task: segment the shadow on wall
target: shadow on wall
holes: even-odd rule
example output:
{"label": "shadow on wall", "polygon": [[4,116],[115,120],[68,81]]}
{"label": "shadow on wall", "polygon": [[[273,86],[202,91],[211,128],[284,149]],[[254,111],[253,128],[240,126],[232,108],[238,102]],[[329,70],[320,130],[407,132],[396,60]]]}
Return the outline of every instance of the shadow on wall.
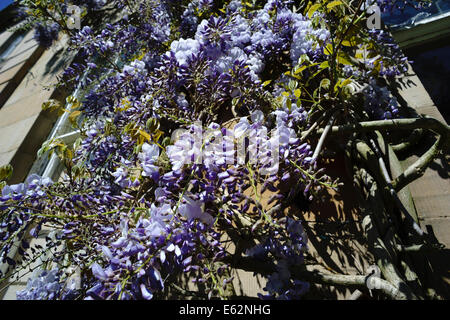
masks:
{"label": "shadow on wall", "polygon": [[[361,222],[361,215],[358,203],[355,196],[355,192],[352,179],[347,175],[343,156],[337,156],[333,159],[329,159],[325,164],[326,172],[333,180],[338,177],[343,184],[337,192],[330,189],[324,190],[323,200],[317,200],[310,204],[308,210],[302,210],[303,221],[302,223],[308,236],[308,250],[305,262],[309,264],[319,265],[327,273],[354,274],[364,274],[368,267],[374,263],[374,259],[368,248]],[[312,285],[310,290],[305,299],[348,299],[354,290],[342,286]]]}
{"label": "shadow on wall", "polygon": [[[14,3],[12,3],[8,6],[0,11],[0,33],[5,31],[9,28],[13,26],[23,19],[19,11],[18,6],[15,1]],[[2,0],[2,4],[7,1]],[[13,1],[9,1],[7,2],[11,2]]]}
{"label": "shadow on wall", "polygon": [[413,62],[412,66],[415,72],[420,79],[425,88],[447,123],[449,123],[450,117],[450,94],[450,62],[448,58],[450,55],[450,50],[449,39],[431,45],[427,45],[427,48],[420,48],[409,51],[407,55]]}
{"label": "shadow on wall", "polygon": [[44,75],[53,74],[51,75],[60,74],[63,67],[68,65],[68,63],[71,59],[71,55],[67,55],[67,48],[56,48],[56,50],[52,48],[48,50],[55,50],[55,52],[51,59],[46,63]]}

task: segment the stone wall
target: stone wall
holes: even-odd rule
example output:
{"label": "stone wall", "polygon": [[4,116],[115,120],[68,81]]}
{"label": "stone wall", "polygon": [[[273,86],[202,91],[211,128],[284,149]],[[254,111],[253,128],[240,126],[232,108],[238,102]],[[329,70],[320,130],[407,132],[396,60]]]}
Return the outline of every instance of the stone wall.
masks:
{"label": "stone wall", "polygon": [[[62,37],[52,48],[45,50],[36,43],[33,38],[33,31],[29,31],[0,67],[0,166],[11,164],[13,168],[13,175],[8,183],[12,184],[22,182],[29,173],[30,169],[35,161],[37,152],[50,133],[58,116],[56,113],[42,110],[42,104],[49,98],[64,101],[66,94],[63,90],[55,90],[53,85],[57,82],[57,78],[72,59],[73,55],[66,53],[67,39]],[[25,271],[18,275],[18,280],[11,278],[9,287],[0,287],[0,299],[16,299],[15,292],[25,287],[27,279],[31,274]],[[0,35],[0,49],[5,44],[14,36],[12,32],[5,32]],[[33,240],[33,245],[45,242],[45,237],[49,231],[44,228],[39,238]],[[31,267],[38,265],[40,261],[36,261]]]}
{"label": "stone wall", "polygon": [[[70,56],[64,54],[65,39],[51,49],[44,51],[32,38],[33,32],[29,31],[21,42],[7,58],[0,70],[0,138],[0,166],[10,164],[14,167],[13,175],[8,183],[17,183],[23,181],[36,157],[36,153],[54,125],[57,115],[48,111],[43,111],[41,107],[43,102],[50,98],[62,99],[65,94],[50,87],[57,82],[56,76],[63,70],[63,66],[69,61]],[[3,33],[0,40],[6,41],[5,37]]]}

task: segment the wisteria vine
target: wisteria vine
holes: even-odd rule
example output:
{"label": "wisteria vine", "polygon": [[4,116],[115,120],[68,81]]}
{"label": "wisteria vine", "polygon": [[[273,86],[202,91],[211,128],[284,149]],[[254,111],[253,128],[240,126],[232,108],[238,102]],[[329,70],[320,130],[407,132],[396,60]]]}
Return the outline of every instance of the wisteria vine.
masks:
{"label": "wisteria vine", "polygon": [[[234,262],[243,256],[263,263],[270,262],[276,265],[259,297],[265,299],[298,299],[308,291],[309,282],[291,271],[303,265],[308,240],[298,217],[290,214],[289,208],[294,201],[310,201],[325,188],[337,188],[339,184],[324,173],[320,159],[320,145],[311,133],[323,119],[344,123],[401,117],[400,105],[386,83],[407,72],[407,59],[385,30],[367,30],[364,24],[367,17],[361,6],[351,8],[346,1],[220,1],[197,0],[191,1],[40,1],[22,0],[22,4],[36,23],[35,39],[44,47],[50,47],[62,31],[70,35],[70,49],[77,53],[75,61],[65,71],[61,81],[68,86],[82,82],[83,96],[70,98],[78,106],[72,115],[81,134],[74,147],[54,142],[46,143],[41,151],[56,152],[67,168],[58,182],[36,176],[30,176],[24,184],[3,186],[0,202],[0,257],[15,270],[22,269],[44,252],[51,255],[30,279],[26,289],[17,293],[18,299],[158,299],[187,293],[179,284],[194,283],[193,296],[226,298],[234,297],[233,276]],[[69,4],[82,7],[83,23],[80,30],[69,29],[63,17]],[[51,229],[46,248],[30,248],[29,241],[45,229]],[[98,24],[85,24],[106,12],[116,12]],[[17,257],[7,256],[18,240],[20,249]],[[385,11],[391,1],[379,1]]]}

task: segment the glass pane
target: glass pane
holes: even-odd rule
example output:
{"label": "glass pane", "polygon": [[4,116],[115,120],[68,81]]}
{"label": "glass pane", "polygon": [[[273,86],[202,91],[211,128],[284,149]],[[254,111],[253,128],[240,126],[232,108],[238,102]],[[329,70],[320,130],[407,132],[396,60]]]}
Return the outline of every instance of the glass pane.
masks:
{"label": "glass pane", "polygon": [[431,4],[428,8],[424,8],[419,10],[407,5],[403,10],[396,9],[391,12],[382,13],[382,18],[384,23],[394,28],[403,28],[414,24],[424,19],[434,17],[450,12],[450,0],[433,0]]}
{"label": "glass pane", "polygon": [[12,35],[13,39],[12,42],[9,38],[7,41],[11,43],[4,49],[1,53],[0,51],[0,69],[2,68],[2,64],[20,43],[23,39],[25,35],[24,31],[19,33],[16,33]]}

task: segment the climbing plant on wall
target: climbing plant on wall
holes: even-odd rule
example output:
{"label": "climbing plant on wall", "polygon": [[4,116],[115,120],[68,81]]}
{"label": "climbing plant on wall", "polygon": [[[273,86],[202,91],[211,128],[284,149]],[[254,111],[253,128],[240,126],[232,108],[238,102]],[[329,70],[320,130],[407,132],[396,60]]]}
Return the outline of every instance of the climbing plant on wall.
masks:
{"label": "climbing plant on wall", "polygon": [[[38,154],[56,153],[66,168],[58,182],[32,174],[23,184],[3,185],[0,201],[0,256],[11,269],[1,276],[3,281],[41,260],[25,290],[17,292],[18,299],[156,299],[182,297],[233,299],[236,295],[232,277],[235,269],[249,270],[267,279],[261,299],[298,299],[307,293],[311,283],[368,287],[391,299],[437,298],[424,283],[415,287],[405,283],[421,283],[405,251],[431,246],[426,234],[419,228],[415,208],[397,194],[418,177],[439,153],[448,149],[449,127],[433,119],[414,114],[397,93],[397,85],[408,69],[408,61],[385,28],[368,29],[368,4],[378,5],[382,12],[399,5],[394,1],[280,1],[138,0],[90,1],[22,0],[28,28],[34,25],[35,39],[48,48],[63,34],[70,36],[70,49],[77,53],[74,63],[64,71],[60,85],[80,89],[81,95],[68,97],[67,105],[50,100],[43,107],[70,113],[70,119],[81,135],[73,146],[56,139],[45,142]],[[289,210],[293,203],[321,198],[325,189],[339,189],[341,181],[332,179],[324,171],[323,155],[326,150],[345,155],[347,167],[355,182],[366,236],[382,274],[378,277],[355,276],[307,271],[304,263],[307,241],[301,219]],[[394,174],[397,152],[413,146],[418,136],[430,133],[437,137],[433,146],[405,171]],[[43,228],[51,228],[45,246],[30,246],[30,238],[38,237]],[[426,3],[402,1],[402,5],[422,6]],[[80,30],[67,22],[80,18]],[[20,246],[17,256],[8,255],[14,246]],[[3,168],[5,181],[12,168]],[[77,6],[78,17],[67,8]]]}

